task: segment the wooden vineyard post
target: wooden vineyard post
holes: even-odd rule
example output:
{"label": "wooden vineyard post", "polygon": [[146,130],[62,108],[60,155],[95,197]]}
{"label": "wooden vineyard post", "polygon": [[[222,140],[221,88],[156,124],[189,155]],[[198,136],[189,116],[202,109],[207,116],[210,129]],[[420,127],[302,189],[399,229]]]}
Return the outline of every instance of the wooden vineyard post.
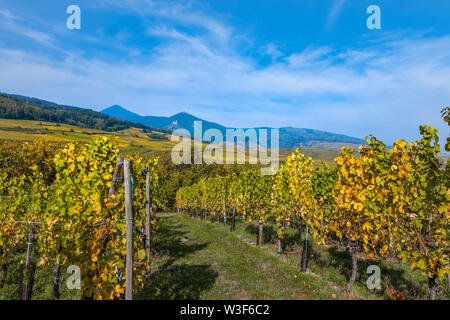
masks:
{"label": "wooden vineyard post", "polygon": [[309,230],[309,226],[307,223],[306,227],[306,231],[305,240],[303,259],[301,262],[300,270],[304,272],[308,271],[307,270],[308,256],[308,246]]}
{"label": "wooden vineyard post", "polygon": [[261,218],[259,215],[258,220],[258,246],[260,247],[262,246],[263,238],[263,224],[261,220]]}
{"label": "wooden vineyard post", "polygon": [[60,296],[59,288],[60,286],[60,275],[61,265],[59,262],[55,262],[55,264],[53,270],[53,298],[54,300],[58,300]]}
{"label": "wooden vineyard post", "polygon": [[227,215],[226,210],[225,197],[223,200],[223,207],[224,223],[225,228],[227,224]]}
{"label": "wooden vineyard post", "polygon": [[236,207],[236,203],[234,200],[233,209],[232,220],[231,227],[231,231],[234,231],[235,227],[235,219]]}
{"label": "wooden vineyard post", "polygon": [[32,240],[32,234],[33,222],[29,222],[29,229],[28,242],[26,256],[25,266],[24,270],[25,276],[24,275],[25,281],[25,282],[23,286],[22,297],[23,300],[29,300],[30,297],[31,299],[31,294],[29,294],[31,284],[30,281],[31,281],[30,276],[30,263]]}
{"label": "wooden vineyard post", "polygon": [[132,203],[131,176],[130,175],[130,164],[129,160],[124,160],[124,174],[125,196],[125,203],[126,225],[126,281],[125,296],[125,300],[132,300],[133,298],[133,237],[133,226]]}
{"label": "wooden vineyard post", "polygon": [[[124,183],[124,161],[122,157],[118,156],[117,162],[115,168],[113,175],[112,182],[109,189],[108,196],[108,201],[111,201],[112,197],[118,194],[119,188],[123,181]],[[123,295],[121,295],[119,299],[123,301]]]}
{"label": "wooden vineyard post", "polygon": [[4,286],[6,279],[7,266],[6,263],[2,263],[1,265],[1,269],[0,273],[1,271],[0,282],[0,288],[2,288]]}
{"label": "wooden vineyard post", "polygon": [[151,229],[151,218],[150,197],[150,173],[148,168],[146,166],[145,170],[146,188],[146,214],[145,235],[145,246],[147,258],[147,262],[149,266],[150,264],[150,253],[151,249],[150,245],[151,245],[150,241]]}
{"label": "wooden vineyard post", "polygon": [[117,162],[114,172],[112,181],[108,194],[108,201],[111,200],[112,196],[117,194],[118,193],[118,189],[121,183],[121,177],[124,176],[120,174],[123,167],[123,158],[119,156]]}

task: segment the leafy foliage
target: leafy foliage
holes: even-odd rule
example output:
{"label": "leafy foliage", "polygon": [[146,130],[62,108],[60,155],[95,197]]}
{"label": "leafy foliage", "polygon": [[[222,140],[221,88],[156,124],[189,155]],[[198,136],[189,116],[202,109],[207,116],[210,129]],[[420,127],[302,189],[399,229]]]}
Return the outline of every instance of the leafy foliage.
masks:
{"label": "leafy foliage", "polygon": [[[40,257],[40,264],[45,265],[54,262],[64,265],[76,265],[80,267],[82,275],[82,296],[87,299],[114,299],[124,293],[125,278],[116,277],[118,273],[125,273],[125,257],[126,253],[125,230],[124,197],[123,188],[120,188],[118,194],[108,197],[108,192],[111,185],[119,151],[115,140],[103,137],[87,145],[69,144],[57,152],[54,157],[55,178],[49,187],[46,183],[45,176],[40,172],[40,167],[36,164],[29,168],[33,173],[30,177],[25,174],[10,178],[4,172],[0,178],[0,191],[6,201],[1,201],[0,239],[1,263],[5,261],[11,253],[21,242],[15,235],[26,234],[27,225],[21,222],[33,220],[37,234],[37,250]],[[153,189],[157,188],[158,175],[156,168],[158,159],[144,160],[139,157],[134,157],[131,175],[136,179],[133,183],[133,218],[134,232],[133,243],[135,283],[140,286],[149,267],[146,263],[144,245],[141,231],[145,226],[145,180],[142,174],[143,167],[149,167],[150,183]],[[157,201],[155,193],[151,193],[151,201]]]}
{"label": "leafy foliage", "polygon": [[[357,252],[372,257],[397,257],[411,264],[412,269],[419,268],[430,281],[430,295],[436,278],[441,279],[450,272],[448,250],[450,246],[449,235],[449,203],[450,199],[448,165],[444,170],[439,160],[440,148],[437,129],[427,126],[421,126],[420,131],[423,138],[411,143],[401,140],[396,141],[390,151],[382,142],[371,136],[366,138],[367,145],[360,146],[358,156],[351,147],[342,147],[340,156],[335,159],[338,168],[332,169],[326,164],[315,168],[312,158],[303,155],[300,148],[288,155],[286,162],[274,177],[261,176],[255,169],[229,175],[228,194],[229,202],[235,202],[244,222],[261,221],[274,221],[277,225],[280,239],[294,217],[299,217],[307,224],[312,235],[322,243],[340,243],[350,250],[353,262],[352,275],[346,290],[350,290],[357,273]],[[199,183],[180,189],[176,195],[178,207],[200,208],[216,213],[224,186],[221,178],[204,178]]]}

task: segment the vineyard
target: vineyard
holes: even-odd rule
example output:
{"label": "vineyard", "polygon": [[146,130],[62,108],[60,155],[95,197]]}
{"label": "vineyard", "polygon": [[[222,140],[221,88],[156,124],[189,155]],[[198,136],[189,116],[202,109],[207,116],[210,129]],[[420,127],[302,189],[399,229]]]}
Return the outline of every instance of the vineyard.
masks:
{"label": "vineyard", "polygon": [[[244,239],[256,225],[256,246],[263,250],[266,226],[274,226],[277,240],[276,246],[279,257],[286,253],[287,242],[295,229],[302,247],[298,262],[298,272],[308,273],[310,260],[320,246],[334,246],[348,250],[351,260],[348,281],[343,291],[349,297],[358,275],[358,265],[364,257],[380,262],[391,259],[405,263],[413,270],[420,270],[426,279],[430,298],[435,300],[439,285],[446,285],[450,271],[449,250],[449,168],[439,161],[440,146],[437,130],[424,125],[420,129],[422,138],[411,143],[398,139],[390,149],[374,137],[367,138],[367,145],[361,146],[356,155],[353,149],[344,146],[335,160],[336,167],[316,164],[299,149],[288,155],[286,161],[275,175],[262,175],[255,169],[204,174],[193,184],[181,186],[176,192],[175,202],[177,221],[195,228],[209,228],[216,231],[216,238],[207,240],[220,248],[223,242],[234,243],[242,250],[247,250],[237,239],[228,237],[242,227]],[[52,269],[53,300],[60,298],[62,270],[75,266],[80,269],[80,299],[131,299],[155,281],[155,255],[160,247],[166,248],[158,228],[166,228],[169,223],[156,215],[157,210],[170,210],[162,205],[162,187],[161,176],[165,174],[157,157],[138,155],[121,156],[115,138],[95,138],[90,144],[70,143],[56,148],[45,142],[0,144],[0,260],[1,270],[0,289],[5,286],[11,261],[19,259],[18,299],[32,299],[36,269]],[[248,255],[247,261],[260,259],[264,263],[272,260],[258,251]],[[223,223],[222,230],[205,224],[206,220]],[[198,229],[198,236],[209,237],[207,229]],[[154,239],[159,239],[159,247],[153,248]],[[173,237],[174,231],[165,231]]]}
{"label": "vineyard", "polygon": [[[24,249],[26,253],[20,280],[20,299],[31,299],[34,268],[53,265],[53,298],[59,298],[60,274],[61,267],[76,266],[81,270],[81,298],[86,299],[114,299],[132,295],[132,290],[125,291],[125,285],[135,284],[133,290],[139,287],[149,270],[150,233],[155,231],[154,220],[151,216],[152,193],[158,180],[156,169],[157,159],[144,162],[142,158],[137,157],[121,160],[116,142],[105,137],[86,145],[68,144],[55,153],[47,143],[40,142],[13,150],[6,144],[2,150],[2,159],[7,159],[8,153],[15,152],[14,160],[21,159],[16,163],[2,163],[3,170],[0,179],[0,191],[2,198],[0,205],[0,262],[2,266],[2,287],[6,277],[8,259],[16,252]],[[30,260],[32,253],[40,258],[35,266],[31,266]],[[28,161],[35,164],[30,167]]]}
{"label": "vineyard", "polygon": [[442,170],[438,157],[440,148],[436,129],[422,125],[421,132],[423,138],[411,144],[401,140],[395,142],[390,152],[384,144],[373,137],[367,139],[368,145],[360,147],[359,156],[355,157],[351,148],[343,147],[340,156],[336,158],[337,168],[332,170],[327,165],[314,169],[312,159],[303,155],[299,149],[289,155],[285,165],[273,176],[261,176],[257,170],[245,172],[238,176],[207,178],[194,185],[180,189],[177,194],[177,207],[183,211],[204,218],[209,214],[227,223],[227,208],[232,208],[231,230],[233,230],[237,212],[247,225],[255,221],[258,226],[257,244],[261,247],[263,236],[263,223],[275,222],[277,227],[279,254],[283,236],[293,221],[300,219],[306,226],[306,236],[300,269],[306,271],[307,267],[309,234],[321,244],[338,244],[351,252],[352,262],[351,276],[345,289],[349,294],[357,275],[359,253],[374,258],[395,257],[411,265],[411,269],[420,269],[427,278],[430,298],[435,300],[437,280],[442,280],[450,273],[449,248],[449,169]]}

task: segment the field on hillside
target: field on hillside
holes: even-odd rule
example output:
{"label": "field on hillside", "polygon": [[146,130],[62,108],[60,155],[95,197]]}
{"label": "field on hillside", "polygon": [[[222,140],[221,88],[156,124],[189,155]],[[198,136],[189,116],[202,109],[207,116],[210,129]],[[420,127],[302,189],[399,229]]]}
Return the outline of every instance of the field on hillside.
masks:
{"label": "field on hillside", "polygon": [[[70,142],[90,143],[94,137],[107,136],[114,136],[118,138],[120,148],[122,152],[127,153],[158,151],[170,151],[177,143],[171,142],[169,134],[153,131],[149,133],[145,133],[142,129],[136,128],[132,128],[115,132],[109,132],[50,122],[28,120],[0,119],[0,140],[33,141],[44,139],[52,143],[62,144]],[[304,148],[303,151],[307,156],[311,156],[318,164],[323,161],[335,167],[333,159],[339,154],[339,151],[330,149],[318,149]],[[239,159],[249,162],[249,149],[234,152],[236,161]],[[294,149],[286,148],[279,149],[279,162],[285,162],[287,155]]]}
{"label": "field on hillside", "polygon": [[151,150],[162,151],[171,150],[175,143],[170,141],[170,135],[155,131],[145,133],[142,129],[132,128],[115,132],[109,132],[97,130],[50,122],[27,120],[22,120],[0,119],[0,140],[33,141],[44,139],[52,143],[63,143],[74,142],[87,143],[91,142],[94,137],[109,136],[114,136],[118,138],[119,146],[121,150],[127,153],[138,151],[146,152]]}

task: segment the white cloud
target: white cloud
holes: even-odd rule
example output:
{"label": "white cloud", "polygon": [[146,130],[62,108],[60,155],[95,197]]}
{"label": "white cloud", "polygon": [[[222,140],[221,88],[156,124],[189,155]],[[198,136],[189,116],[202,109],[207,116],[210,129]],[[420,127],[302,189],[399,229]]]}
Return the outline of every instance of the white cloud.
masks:
{"label": "white cloud", "polygon": [[323,58],[330,54],[331,50],[329,47],[321,47],[317,48],[311,47],[306,48],[306,49],[299,53],[292,54],[286,58],[286,59],[292,67],[306,67],[312,63],[317,63],[322,60],[323,62]]}
{"label": "white cloud", "polygon": [[274,43],[269,43],[263,47],[261,51],[264,54],[271,56],[272,60],[273,61],[283,56],[283,54]]}
{"label": "white cloud", "polygon": [[[268,44],[262,49],[274,57],[272,63],[264,67],[240,53],[234,40],[240,36],[229,26],[204,14],[191,10],[190,5],[169,8],[160,2],[140,2],[129,0],[118,3],[143,15],[159,15],[178,23],[160,21],[148,30],[147,36],[164,40],[149,54],[119,61],[108,61],[93,57],[87,58],[82,54],[72,55],[65,60],[56,60],[42,54],[4,48],[0,48],[0,91],[30,95],[62,103],[99,109],[117,103],[145,115],[168,115],[185,110],[205,119],[231,126],[294,126],[320,129],[362,137],[371,133],[389,143],[398,138],[413,139],[417,137],[419,124],[427,123],[448,131],[439,117],[439,109],[449,101],[450,93],[450,37],[431,38],[421,37],[410,38],[402,36],[371,43],[367,47],[339,50],[328,47],[309,47],[302,51],[284,56],[274,45]],[[180,24],[196,25],[206,32],[187,33],[176,26]],[[40,35],[33,35],[19,29],[19,34],[38,40]],[[42,36],[41,41],[54,45],[55,39]],[[129,50],[131,57],[136,47]]]}
{"label": "white cloud", "polygon": [[208,32],[211,37],[220,42],[225,43],[230,40],[233,30],[230,26],[225,24],[203,12],[202,11],[203,4],[198,1],[191,0],[180,2],[173,2],[149,0],[108,0],[103,2],[102,6],[107,7],[111,6],[145,17],[155,17],[180,24],[200,27]]}

